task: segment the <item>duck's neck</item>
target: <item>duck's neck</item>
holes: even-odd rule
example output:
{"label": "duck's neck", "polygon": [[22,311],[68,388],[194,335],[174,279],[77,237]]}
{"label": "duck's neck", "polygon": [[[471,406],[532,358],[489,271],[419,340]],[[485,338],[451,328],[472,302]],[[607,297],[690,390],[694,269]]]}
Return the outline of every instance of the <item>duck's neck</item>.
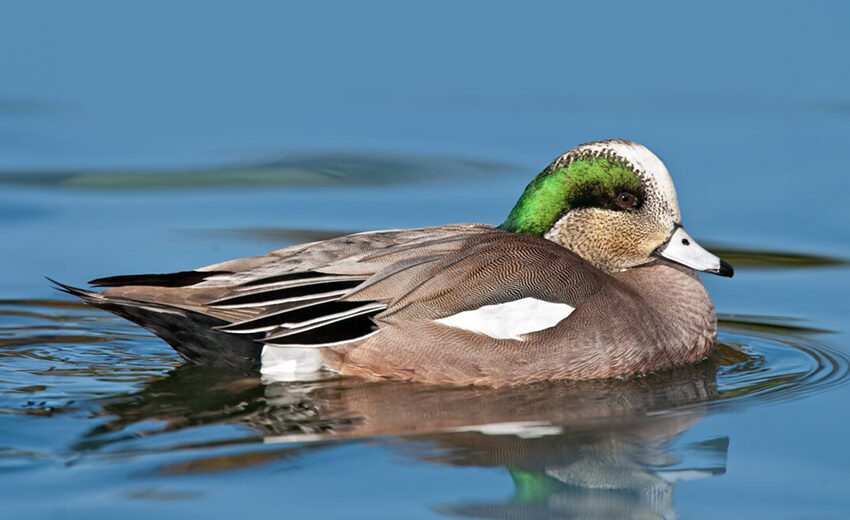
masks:
{"label": "duck's neck", "polygon": [[713,302],[700,280],[692,270],[666,261],[659,261],[612,275],[633,288],[656,313],[658,323],[645,325],[665,336],[658,344],[666,345],[664,354],[675,364],[690,363],[706,358],[716,343],[717,321]]}

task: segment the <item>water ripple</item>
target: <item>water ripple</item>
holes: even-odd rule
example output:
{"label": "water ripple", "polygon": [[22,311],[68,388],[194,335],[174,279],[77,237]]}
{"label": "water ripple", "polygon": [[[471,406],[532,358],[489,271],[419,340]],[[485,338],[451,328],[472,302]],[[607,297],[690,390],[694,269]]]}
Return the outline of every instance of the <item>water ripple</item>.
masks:
{"label": "water ripple", "polygon": [[[755,403],[772,403],[785,401],[824,391],[848,382],[850,366],[847,355],[837,348],[812,338],[827,332],[797,325],[793,321],[780,319],[738,318],[721,320],[721,341],[741,356],[738,362],[728,365],[722,363],[718,375],[719,399],[724,405],[735,405],[742,400]],[[720,348],[714,356],[722,361],[724,349]]]}
{"label": "water ripple", "polygon": [[[0,414],[46,416],[83,410],[92,415],[80,420],[87,433],[69,448],[75,453],[135,453],[237,444],[254,439],[293,441],[415,435],[470,431],[501,432],[525,437],[595,425],[610,425],[639,416],[674,414],[690,409],[738,408],[797,399],[847,383],[850,363],[842,351],[819,340],[827,333],[783,318],[722,316],[719,349],[704,363],[646,376],[605,381],[544,383],[506,389],[444,388],[405,383],[370,384],[350,379],[294,384],[264,384],[259,378],[181,366],[169,347],[124,321],[66,301],[40,300],[0,300]],[[241,428],[221,438],[200,433],[171,442],[164,439],[190,427],[232,425]],[[162,435],[164,445],[150,441]]]}

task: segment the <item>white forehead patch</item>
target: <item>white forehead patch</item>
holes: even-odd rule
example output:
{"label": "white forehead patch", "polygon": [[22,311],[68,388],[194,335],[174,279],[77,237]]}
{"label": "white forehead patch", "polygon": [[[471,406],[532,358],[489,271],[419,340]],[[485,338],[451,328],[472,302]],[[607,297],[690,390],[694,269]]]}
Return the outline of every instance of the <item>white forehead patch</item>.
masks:
{"label": "white forehead patch", "polygon": [[568,304],[550,302],[529,297],[505,303],[489,305],[473,310],[461,312],[451,316],[435,320],[437,323],[485,335],[497,339],[509,339],[522,341],[524,334],[540,331],[553,327],[572,313],[576,309]]}
{"label": "white forehead patch", "polygon": [[676,223],[682,222],[675,189],[672,179],[664,163],[652,152],[642,145],[631,141],[618,139],[614,140],[600,141],[583,144],[568,152],[572,154],[587,152],[602,155],[613,154],[630,163],[645,185],[649,193],[657,197],[657,202],[671,212]]}

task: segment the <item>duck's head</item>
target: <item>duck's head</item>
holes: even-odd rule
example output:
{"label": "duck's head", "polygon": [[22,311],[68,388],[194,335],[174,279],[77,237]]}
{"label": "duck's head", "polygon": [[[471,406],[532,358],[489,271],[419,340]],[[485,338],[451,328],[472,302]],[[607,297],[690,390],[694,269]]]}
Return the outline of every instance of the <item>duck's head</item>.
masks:
{"label": "duck's head", "polygon": [[644,146],[627,140],[609,140],[583,144],[560,156],[529,184],[501,228],[508,231],[538,235],[564,246],[604,271],[620,271],[650,262],[660,256],[696,270],[727,276],[734,274],[731,266],[703,248],[687,234],[683,227],[675,190],[670,174],[660,159]]}

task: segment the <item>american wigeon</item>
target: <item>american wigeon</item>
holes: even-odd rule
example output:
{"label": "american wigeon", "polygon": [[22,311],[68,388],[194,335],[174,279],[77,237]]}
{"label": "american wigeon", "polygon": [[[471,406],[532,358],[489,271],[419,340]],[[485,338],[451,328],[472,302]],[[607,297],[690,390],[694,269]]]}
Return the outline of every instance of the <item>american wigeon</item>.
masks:
{"label": "american wigeon", "polygon": [[187,362],[255,370],[274,378],[302,378],[322,369],[369,379],[393,378],[441,384],[502,386],[551,379],[593,379],[655,371],[704,359],[715,344],[717,327],[713,303],[694,270],[732,276],[732,267],[698,245],[683,229],[674,185],[663,162],[645,147],[624,139],[585,143],[557,158],[530,183],[503,224],[497,227],[480,224],[455,224],[429,228],[366,232],[281,249],[262,256],[243,258],[184,272],[100,278],[90,283],[107,289],[100,293],[61,285],[65,291],[141,325],[166,340]]}

